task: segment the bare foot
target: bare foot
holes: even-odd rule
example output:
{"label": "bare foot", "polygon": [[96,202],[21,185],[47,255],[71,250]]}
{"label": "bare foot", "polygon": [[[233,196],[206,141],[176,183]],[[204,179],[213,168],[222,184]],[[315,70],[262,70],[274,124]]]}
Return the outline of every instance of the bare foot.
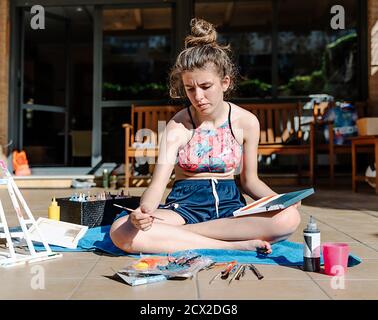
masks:
{"label": "bare foot", "polygon": [[235,244],[238,250],[253,251],[257,251],[261,253],[269,254],[272,253],[272,249],[270,243],[266,241],[262,240],[248,240],[244,241],[237,241],[232,244]]}

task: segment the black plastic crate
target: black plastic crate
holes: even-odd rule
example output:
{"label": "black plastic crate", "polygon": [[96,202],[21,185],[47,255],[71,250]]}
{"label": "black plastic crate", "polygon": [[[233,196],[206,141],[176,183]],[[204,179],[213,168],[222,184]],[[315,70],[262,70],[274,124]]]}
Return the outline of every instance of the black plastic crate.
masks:
{"label": "black plastic crate", "polygon": [[100,200],[84,202],[70,201],[69,198],[60,198],[56,199],[60,208],[60,220],[63,221],[88,226],[89,228],[108,225],[112,224],[117,215],[122,212],[122,209],[114,206],[113,204],[116,204],[133,209],[138,208],[140,201],[140,197],[127,197],[127,198]]}

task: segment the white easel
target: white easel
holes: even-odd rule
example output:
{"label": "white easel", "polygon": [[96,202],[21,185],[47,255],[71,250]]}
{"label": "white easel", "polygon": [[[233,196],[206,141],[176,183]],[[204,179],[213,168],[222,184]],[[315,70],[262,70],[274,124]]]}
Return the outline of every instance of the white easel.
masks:
{"label": "white easel", "polygon": [[[44,238],[28,206],[16,184],[12,176],[7,169],[4,161],[0,160],[0,171],[2,171],[2,178],[0,178],[1,184],[6,184],[8,191],[10,197],[18,219],[22,231],[18,232],[10,232],[7,223],[4,210],[0,200],[0,225],[4,230],[4,232],[0,232],[0,238],[5,238],[9,249],[9,253],[0,252],[0,267],[10,267],[28,262],[29,263],[61,257],[62,254],[53,252]],[[36,232],[41,240],[46,251],[36,252],[28,229],[28,225],[34,226]],[[16,254],[13,243],[12,238],[16,238],[25,239],[29,250],[29,254]],[[19,200],[28,218],[26,221],[18,202]]]}

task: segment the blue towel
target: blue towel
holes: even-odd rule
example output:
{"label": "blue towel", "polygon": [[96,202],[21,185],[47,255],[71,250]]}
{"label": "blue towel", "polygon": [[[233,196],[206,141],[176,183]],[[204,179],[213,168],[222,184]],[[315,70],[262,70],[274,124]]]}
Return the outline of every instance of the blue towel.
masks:
{"label": "blue towel", "polygon": [[[254,251],[227,250],[221,249],[204,249],[190,250],[191,253],[198,254],[211,258],[214,262],[224,262],[236,260],[240,263],[248,263],[293,266],[303,266],[303,245],[300,243],[296,243],[285,240],[272,245],[272,254],[266,255],[258,253]],[[98,250],[116,256],[124,256],[139,257],[139,255],[134,255],[128,254],[116,247],[112,242],[109,234],[110,226],[102,226],[89,229],[78,244],[77,249],[68,249],[56,246],[51,246],[51,249],[56,252],[68,252],[91,251]],[[348,266],[351,267],[360,263],[362,259],[350,253],[349,257]],[[42,244],[34,244],[37,251],[45,250]],[[178,256],[183,255],[186,251],[179,251],[171,255]],[[323,266],[323,259],[321,256],[321,263]]]}

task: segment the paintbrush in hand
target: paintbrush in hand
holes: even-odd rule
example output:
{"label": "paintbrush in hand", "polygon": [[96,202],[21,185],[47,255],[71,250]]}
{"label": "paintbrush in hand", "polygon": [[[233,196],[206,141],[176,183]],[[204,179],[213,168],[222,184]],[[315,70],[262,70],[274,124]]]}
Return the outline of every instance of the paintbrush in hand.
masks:
{"label": "paintbrush in hand", "polygon": [[[135,211],[137,210],[133,209],[125,207],[115,204],[113,204],[114,206],[130,211]],[[153,215],[149,215],[152,217],[158,220],[164,221],[164,219],[162,218],[157,217]]]}

